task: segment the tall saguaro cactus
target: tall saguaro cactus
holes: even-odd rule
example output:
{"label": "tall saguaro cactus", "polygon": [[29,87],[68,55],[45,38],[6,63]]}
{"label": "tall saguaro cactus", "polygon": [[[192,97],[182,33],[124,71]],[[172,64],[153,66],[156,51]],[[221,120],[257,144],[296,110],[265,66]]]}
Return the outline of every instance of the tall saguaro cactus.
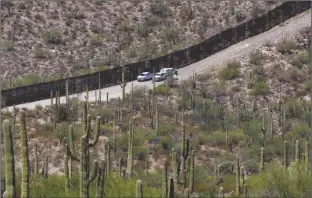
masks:
{"label": "tall saguaro cactus", "polygon": [[80,176],[80,198],[89,198],[89,186],[92,181],[96,178],[98,170],[98,164],[96,160],[94,160],[91,169],[89,161],[90,159],[90,153],[89,149],[93,147],[97,144],[99,138],[100,130],[100,123],[101,117],[97,115],[96,122],[95,133],[94,140],[91,140],[91,116],[87,114],[87,102],[84,102],[83,107],[84,107],[83,114],[83,125],[82,129],[83,131],[83,135],[80,139],[80,155],[78,156],[75,150],[73,137],[73,133],[72,126],[70,126],[69,135],[69,154],[70,158],[76,161],[80,162],[79,172]]}
{"label": "tall saguaro cactus", "polygon": [[182,142],[181,144],[182,148],[180,149],[182,149],[181,153],[182,151],[181,160],[181,178],[180,182],[183,184],[183,188],[186,188],[186,175],[185,166],[185,162],[187,158],[186,146],[185,142],[186,144],[185,135],[185,128],[184,117],[184,113],[182,113]]}
{"label": "tall saguaro cactus", "polygon": [[163,181],[162,192],[162,196],[163,198],[167,198],[168,192],[168,163],[166,158],[164,158],[163,161],[164,165],[163,172]]}
{"label": "tall saguaro cactus", "polygon": [[132,121],[131,123],[130,130],[129,130],[128,147],[128,152],[127,169],[127,176],[130,178],[132,176],[133,168],[133,147],[134,131],[134,127],[132,125]]}
{"label": "tall saguaro cactus", "polygon": [[168,198],[174,198],[174,182],[172,177],[169,177],[169,181],[168,194]]}
{"label": "tall saguaro cactus", "polygon": [[260,171],[262,172],[264,169],[264,148],[261,148],[260,162]]}
{"label": "tall saguaro cactus", "polygon": [[19,113],[20,124],[20,128],[21,146],[22,164],[22,170],[21,189],[21,198],[28,198],[29,196],[29,174],[30,170],[29,163],[28,146],[26,128],[25,113],[22,109]]}
{"label": "tall saguaro cactus", "polygon": [[194,174],[194,169],[195,163],[194,150],[192,150],[191,157],[190,173],[189,180],[189,189],[190,193],[193,193],[194,189],[194,179],[195,181]]}
{"label": "tall saguaro cactus", "polygon": [[300,154],[299,145],[299,140],[296,140],[295,145],[295,161],[299,163]]}
{"label": "tall saguaro cactus", "polygon": [[287,141],[284,141],[284,166],[286,170],[288,166],[288,150]]}
{"label": "tall saguaro cactus", "polygon": [[5,161],[5,185],[6,189],[4,193],[5,194],[5,198],[15,198],[16,196],[15,176],[15,171],[14,154],[12,136],[12,134],[10,122],[7,118],[3,123],[3,133],[4,141]]}
{"label": "tall saguaro cactus", "polygon": [[122,67],[121,80],[121,81],[120,85],[122,89],[122,101],[126,100],[125,99],[125,88],[127,84],[125,77],[126,69],[123,65]]}
{"label": "tall saguaro cactus", "polygon": [[68,194],[70,190],[70,184],[69,173],[68,160],[68,156],[66,155],[64,155],[64,166],[65,182],[65,193]]}
{"label": "tall saguaro cactus", "polygon": [[172,160],[171,160],[172,162],[173,176],[175,184],[176,185],[177,185],[178,179],[178,167],[177,158],[177,154],[174,148],[172,148]]}
{"label": "tall saguaro cactus", "polygon": [[235,166],[236,170],[236,196],[239,196],[240,194],[240,161],[238,155],[236,158],[236,168]]}

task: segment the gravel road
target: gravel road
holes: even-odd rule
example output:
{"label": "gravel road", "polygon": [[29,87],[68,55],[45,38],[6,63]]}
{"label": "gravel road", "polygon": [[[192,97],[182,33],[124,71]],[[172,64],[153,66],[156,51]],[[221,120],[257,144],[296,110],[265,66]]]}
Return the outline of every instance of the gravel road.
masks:
{"label": "gravel road", "polygon": [[[251,51],[260,47],[265,44],[269,41],[275,43],[282,39],[284,37],[291,37],[296,36],[301,29],[307,27],[311,25],[311,11],[309,10],[298,15],[293,17],[279,25],[263,33],[245,40],[229,47],[226,49],[204,59],[198,62],[192,64],[186,67],[179,69],[179,80],[186,79],[192,75],[193,71],[197,72],[197,73],[210,71],[210,69],[234,59],[246,59]],[[115,98],[121,96],[121,89],[119,85],[109,87],[101,90],[102,95],[102,99],[106,99],[106,93],[109,92],[109,98]],[[15,107],[22,108],[33,108],[37,105],[45,106],[50,104],[50,99],[44,100],[28,103],[17,105]],[[133,81],[126,86],[126,92],[129,92],[131,88],[131,84],[132,82],[134,87],[139,86],[145,86],[152,89],[152,81],[145,82],[141,82]],[[76,97],[79,99],[84,100],[86,93],[84,93],[71,95],[70,98]],[[95,91],[89,91],[89,101],[95,101]],[[61,97],[61,103],[65,103],[65,97]],[[5,109],[11,110],[13,107],[6,107]],[[157,82],[156,86],[162,83],[163,82]]]}

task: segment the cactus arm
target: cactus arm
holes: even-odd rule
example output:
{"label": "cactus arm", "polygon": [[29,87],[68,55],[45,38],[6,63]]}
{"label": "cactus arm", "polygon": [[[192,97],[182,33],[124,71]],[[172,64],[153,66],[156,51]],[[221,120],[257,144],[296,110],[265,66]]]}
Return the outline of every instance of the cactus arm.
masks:
{"label": "cactus arm", "polygon": [[92,167],[88,180],[88,184],[91,183],[94,179],[95,181],[95,179],[98,174],[98,168],[99,170],[98,165],[98,164],[97,160],[94,160],[93,163]]}
{"label": "cactus arm", "polygon": [[106,166],[107,172],[108,174],[111,170],[111,160],[110,162],[111,157],[110,154],[111,150],[110,146],[110,142],[109,139],[106,143],[107,147],[106,158]]}
{"label": "cactus arm", "polygon": [[190,197],[189,193],[189,189],[187,187],[184,191],[184,196],[185,198],[189,198]]}
{"label": "cactus arm", "polygon": [[170,177],[169,180],[169,185],[168,194],[168,198],[174,198],[174,182],[172,177]]}
{"label": "cactus arm", "polygon": [[5,161],[5,182],[6,190],[5,192],[6,198],[15,198],[16,196],[15,177],[14,155],[14,154],[12,138],[12,134],[10,122],[7,118],[3,123],[3,131],[4,141]]}
{"label": "cactus arm", "polygon": [[142,181],[141,180],[137,180],[136,183],[136,198],[143,198],[143,194]]}
{"label": "cactus arm", "polygon": [[35,160],[34,165],[34,172],[37,176],[39,174],[39,170],[38,155],[38,146],[36,141],[35,146],[35,157],[34,162]]}
{"label": "cactus arm", "polygon": [[94,147],[98,141],[100,133],[100,123],[101,117],[99,116],[98,115],[96,119],[96,123],[95,136],[93,141],[92,139],[92,141],[89,145],[89,147]]}
{"label": "cactus arm", "polygon": [[174,148],[172,148],[172,160],[173,176],[175,184],[177,184],[178,180],[178,167],[177,160],[177,156],[176,152]]}
{"label": "cactus arm", "polygon": [[68,160],[68,156],[66,155],[64,155],[64,166],[65,182],[65,193],[68,194],[70,189],[69,174]]}
{"label": "cactus arm", "polygon": [[84,135],[86,138],[87,142],[89,142],[89,140],[91,133],[91,116],[89,113],[87,116],[87,125],[86,130],[84,134]]}
{"label": "cactus arm", "polygon": [[74,141],[73,135],[74,131],[73,133],[73,127],[71,124],[69,127],[69,147],[70,155],[71,159],[76,160],[74,161],[80,162],[80,160],[76,153]]}
{"label": "cactus arm", "polygon": [[264,148],[261,148],[260,162],[260,171],[263,171],[264,169]]}
{"label": "cactus arm", "polygon": [[80,184],[80,197],[84,197],[88,198],[87,183],[87,167],[86,150],[86,139],[83,135],[80,139],[80,146],[81,144],[80,153],[80,164],[79,168]]}
{"label": "cactus arm", "polygon": [[29,166],[29,162],[27,137],[26,128],[25,113],[24,111],[20,111],[20,128],[21,146],[22,164],[22,170],[21,189],[21,198],[28,198],[29,196],[29,170],[30,170]]}

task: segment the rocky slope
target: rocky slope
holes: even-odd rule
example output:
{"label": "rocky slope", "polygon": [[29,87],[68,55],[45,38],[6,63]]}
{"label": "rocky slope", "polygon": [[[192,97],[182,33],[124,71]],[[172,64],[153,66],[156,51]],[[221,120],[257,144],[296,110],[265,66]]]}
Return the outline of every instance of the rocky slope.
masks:
{"label": "rocky slope", "polygon": [[2,52],[0,72],[2,77],[28,76],[29,81],[35,82],[47,78],[59,78],[74,73],[85,73],[87,69],[112,67],[122,63],[136,62],[143,59],[157,56],[192,45],[224,29],[242,22],[273,8],[281,3],[281,1],[205,1],[201,0],[195,1],[108,1],[101,0],[89,1],[73,1],[67,0],[51,1],[3,1],[1,17],[2,21]]}

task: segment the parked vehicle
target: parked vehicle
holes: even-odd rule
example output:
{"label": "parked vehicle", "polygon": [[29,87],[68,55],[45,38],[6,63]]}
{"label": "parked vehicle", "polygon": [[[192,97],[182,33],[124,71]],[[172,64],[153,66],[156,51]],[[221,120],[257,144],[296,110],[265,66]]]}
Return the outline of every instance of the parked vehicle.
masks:
{"label": "parked vehicle", "polygon": [[178,75],[178,70],[177,70],[173,68],[164,68],[160,70],[160,73],[165,73],[168,75],[166,76],[171,76]]}
{"label": "parked vehicle", "polygon": [[142,81],[152,80],[153,78],[153,74],[149,72],[145,72],[141,73],[137,78],[137,81],[141,82]]}
{"label": "parked vehicle", "polygon": [[154,77],[153,78],[153,79],[155,82],[165,80],[167,78],[167,74],[165,73],[157,72],[159,73],[156,73]]}

